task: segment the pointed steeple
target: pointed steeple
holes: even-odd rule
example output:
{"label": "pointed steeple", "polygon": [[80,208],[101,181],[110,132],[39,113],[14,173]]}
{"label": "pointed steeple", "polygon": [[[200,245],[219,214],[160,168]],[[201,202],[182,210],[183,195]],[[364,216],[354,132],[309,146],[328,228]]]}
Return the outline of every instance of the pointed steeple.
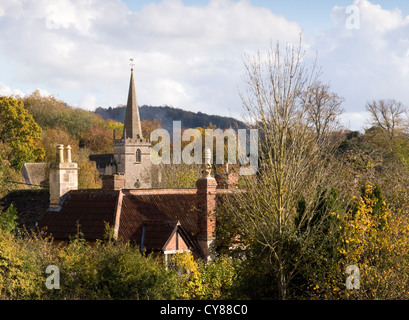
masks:
{"label": "pointed steeple", "polygon": [[131,68],[131,74],[127,104],[124,125],[124,129],[123,138],[128,139],[128,138],[137,139],[143,139],[141,127],[141,123],[140,119],[139,110],[136,97],[134,81],[133,72],[133,68]]}

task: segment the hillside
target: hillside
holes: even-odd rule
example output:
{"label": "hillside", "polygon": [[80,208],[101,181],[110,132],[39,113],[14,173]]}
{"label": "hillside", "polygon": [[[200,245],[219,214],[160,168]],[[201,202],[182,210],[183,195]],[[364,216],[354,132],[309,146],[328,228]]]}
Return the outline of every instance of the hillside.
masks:
{"label": "hillside", "polygon": [[[172,131],[173,121],[181,121],[183,129],[187,128],[206,127],[211,123],[220,129],[235,128],[244,128],[246,127],[244,123],[233,118],[214,115],[210,115],[199,112],[197,113],[167,106],[148,106],[144,105],[139,107],[141,120],[147,120],[152,121],[155,119],[159,120],[164,128],[171,132]],[[111,107],[105,108],[100,107],[96,108],[95,113],[99,115],[106,120],[108,119],[112,119],[122,123],[124,122],[126,106],[119,106],[114,108]]]}

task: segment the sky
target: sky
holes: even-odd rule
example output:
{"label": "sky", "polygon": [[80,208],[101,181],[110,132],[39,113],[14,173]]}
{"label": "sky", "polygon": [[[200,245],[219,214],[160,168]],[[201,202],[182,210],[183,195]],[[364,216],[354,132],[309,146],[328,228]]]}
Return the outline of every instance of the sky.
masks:
{"label": "sky", "polygon": [[298,42],[300,31],[303,35],[303,45],[307,49],[306,64],[317,54],[317,63],[322,69],[321,81],[330,85],[330,90],[344,98],[342,121],[350,130],[361,130],[368,125],[368,115],[365,111],[366,102],[376,99],[396,99],[409,107],[409,0],[291,0],[281,1],[249,0],[55,0],[0,0],[0,95],[28,95],[38,89],[43,96],[52,95],[72,106],[92,110],[100,106],[105,108],[126,104],[130,73],[129,59],[134,58],[134,78],[139,105],[167,105],[190,111],[234,117],[241,119],[244,111],[239,93],[244,90],[244,55],[267,50],[271,43],[278,41],[282,44]]}

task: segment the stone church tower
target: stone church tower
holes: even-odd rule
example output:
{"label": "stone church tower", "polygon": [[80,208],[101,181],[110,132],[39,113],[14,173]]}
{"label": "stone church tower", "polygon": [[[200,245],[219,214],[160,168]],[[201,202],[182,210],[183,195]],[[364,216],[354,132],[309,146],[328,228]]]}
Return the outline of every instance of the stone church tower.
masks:
{"label": "stone church tower", "polygon": [[114,139],[114,160],[116,164],[116,173],[123,174],[125,179],[125,189],[152,188],[152,166],[150,157],[152,145],[149,140],[144,138],[142,134],[141,124],[135,89],[133,73],[133,67],[131,73],[128,98],[125,117],[123,134],[120,139]]}

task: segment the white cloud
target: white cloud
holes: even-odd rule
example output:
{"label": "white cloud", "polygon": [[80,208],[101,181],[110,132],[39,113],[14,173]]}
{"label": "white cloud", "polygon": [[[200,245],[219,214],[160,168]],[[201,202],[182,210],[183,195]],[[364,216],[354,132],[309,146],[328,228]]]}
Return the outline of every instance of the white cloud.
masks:
{"label": "white cloud", "polygon": [[362,128],[364,122],[362,116],[365,109],[365,105],[368,100],[386,98],[393,98],[409,105],[409,57],[409,18],[402,15],[401,10],[385,10],[380,5],[376,5],[367,0],[355,0],[354,4],[359,8],[360,16],[360,28],[356,30],[349,30],[345,24],[348,15],[345,7],[334,7],[332,14],[334,27],[315,38],[312,48],[318,52],[318,63],[322,65],[324,73],[323,78],[331,83],[332,90],[345,97],[344,109],[348,112],[347,116],[355,127],[360,123]]}
{"label": "white cloud", "polygon": [[96,7],[93,6],[93,1],[82,1],[73,3],[69,0],[59,0],[45,5],[45,25],[47,29],[58,29],[62,28],[66,29],[70,29],[71,27],[81,34],[86,35],[90,35],[90,29],[92,25],[92,20],[96,19]]}
{"label": "white cloud", "polygon": [[[12,61],[20,66],[13,75],[13,81],[30,86],[40,86],[72,105],[80,105],[85,102],[105,106],[125,103],[129,78],[127,61],[131,57],[135,58],[135,77],[138,99],[141,104],[152,104],[159,103],[201,110],[203,112],[222,114],[226,112],[226,107],[241,109],[237,88],[242,70],[242,52],[260,49],[269,45],[270,40],[295,41],[301,29],[299,25],[273,13],[269,10],[253,6],[249,0],[213,0],[203,6],[185,5],[181,0],[167,0],[146,5],[140,12],[130,12],[122,2],[115,0],[86,0],[82,1],[64,0],[53,1],[40,0],[29,2],[15,1],[1,2],[0,10],[0,61]],[[91,102],[93,95],[97,99]]]}
{"label": "white cloud", "polygon": [[24,96],[24,94],[21,90],[17,89],[13,89],[9,86],[0,81],[0,96],[9,96],[13,95],[18,96]]}
{"label": "white cloud", "polygon": [[341,117],[341,123],[347,128],[351,130],[354,130],[361,131],[365,128],[362,126],[367,124],[369,117],[370,116],[368,112],[364,111],[360,112],[344,112]]}
{"label": "white cloud", "polygon": [[96,108],[97,106],[97,97],[93,94],[86,94],[81,98],[80,103],[80,104],[83,108],[91,110]]}
{"label": "white cloud", "polygon": [[17,88],[13,88],[0,81],[0,96],[8,96],[23,97],[30,94],[35,91],[39,91],[37,92],[41,95],[39,96],[47,97],[51,95],[47,90],[40,88],[34,88],[36,89],[31,88],[27,90],[23,91],[23,90]]}
{"label": "white cloud", "polygon": [[[19,92],[29,93],[27,88],[41,88],[70,104],[90,108],[97,106],[113,106],[126,103],[129,80],[128,58],[135,57],[134,75],[139,104],[166,104],[191,110],[224,115],[238,115],[242,110],[237,88],[240,84],[243,71],[242,53],[266,49],[272,41],[297,42],[301,26],[265,8],[256,7],[250,0],[211,0],[205,5],[186,5],[180,0],[165,0],[148,4],[138,12],[130,12],[126,5],[118,0],[48,0],[28,1],[2,0],[0,4],[0,68],[8,70],[0,79],[0,93]],[[306,46],[312,54],[318,51],[318,62],[323,68],[323,82],[329,81],[333,91],[346,98],[344,106],[348,113],[345,117],[356,127],[361,120],[366,100],[392,97],[409,105],[409,20],[399,9],[387,10],[366,0],[355,0],[354,4],[360,9],[360,30],[347,30],[345,23],[348,16],[345,7],[334,7],[332,12],[333,28],[324,31],[319,35],[305,34]]]}

